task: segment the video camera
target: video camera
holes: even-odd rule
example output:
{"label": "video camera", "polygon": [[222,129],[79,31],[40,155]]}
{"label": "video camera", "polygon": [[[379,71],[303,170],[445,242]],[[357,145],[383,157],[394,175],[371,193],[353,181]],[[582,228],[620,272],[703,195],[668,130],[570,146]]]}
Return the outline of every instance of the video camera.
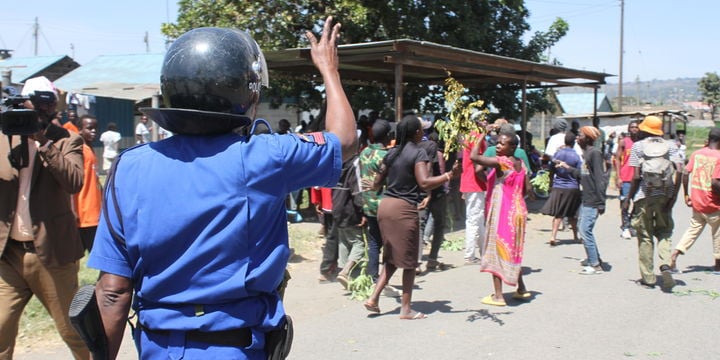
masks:
{"label": "video camera", "polygon": [[22,135],[26,136],[34,134],[41,130],[41,125],[38,120],[38,113],[34,110],[25,108],[25,101],[31,101],[35,107],[42,104],[51,104],[55,102],[56,98],[54,93],[50,91],[36,91],[26,96],[22,96],[14,94],[14,89],[10,88],[6,88],[2,92],[8,96],[3,97],[0,117],[0,127],[5,135]]}

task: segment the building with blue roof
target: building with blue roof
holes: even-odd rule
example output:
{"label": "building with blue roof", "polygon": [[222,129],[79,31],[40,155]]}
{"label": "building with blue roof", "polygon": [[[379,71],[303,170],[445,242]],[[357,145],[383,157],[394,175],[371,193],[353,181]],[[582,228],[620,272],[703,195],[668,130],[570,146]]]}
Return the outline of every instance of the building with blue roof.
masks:
{"label": "building with blue roof", "polygon": [[17,58],[11,57],[0,60],[0,71],[10,71],[10,84],[2,84],[3,87],[12,86],[21,88],[25,81],[28,79],[40,76],[44,76],[48,79],[53,82],[64,75],[80,67],[80,64],[68,56],[49,56],[21,57]]}
{"label": "building with blue roof", "polygon": [[556,96],[561,114],[567,116],[592,114],[595,110],[598,112],[612,112],[613,110],[610,102],[605,93],[597,92],[597,108],[594,109],[595,94],[591,92],[589,93],[556,93],[555,96]]}

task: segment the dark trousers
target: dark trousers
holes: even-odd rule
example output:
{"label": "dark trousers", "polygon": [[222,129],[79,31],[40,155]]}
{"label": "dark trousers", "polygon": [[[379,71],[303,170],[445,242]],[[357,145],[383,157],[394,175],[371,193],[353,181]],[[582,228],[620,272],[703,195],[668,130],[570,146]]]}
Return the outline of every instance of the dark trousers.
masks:
{"label": "dark trousers", "polygon": [[97,226],[92,226],[90,227],[83,227],[79,228],[80,237],[84,247],[89,253],[92,249],[97,228]]}
{"label": "dark trousers", "polygon": [[322,250],[323,256],[320,266],[320,272],[323,274],[332,274],[337,268],[338,252],[339,248],[338,237],[338,231],[331,213],[323,213],[323,223],[326,230],[325,239]]}
{"label": "dark trousers", "polygon": [[380,251],[383,244],[377,219],[377,217],[366,215],[368,229],[367,233],[368,259],[367,274],[371,276],[373,280],[377,280],[379,273],[379,261]]}
{"label": "dark trousers", "polygon": [[443,241],[444,241],[444,231],[446,218],[447,200],[447,196],[443,193],[438,195],[433,195],[428,205],[427,213],[431,214],[433,218],[433,237],[430,250],[429,259],[433,260],[437,260],[439,251]]}

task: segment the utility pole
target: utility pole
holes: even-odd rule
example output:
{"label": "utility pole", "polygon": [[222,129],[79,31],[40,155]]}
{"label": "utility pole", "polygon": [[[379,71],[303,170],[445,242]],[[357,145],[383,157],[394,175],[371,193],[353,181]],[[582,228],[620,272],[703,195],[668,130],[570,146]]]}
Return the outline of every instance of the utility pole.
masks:
{"label": "utility pole", "polygon": [[618,94],[619,98],[618,107],[618,111],[622,111],[623,101],[623,58],[624,48],[623,44],[624,32],[624,0],[620,0],[621,15],[620,18],[620,40],[619,63],[619,75]]}
{"label": "utility pole", "polygon": [[39,26],[38,17],[35,17],[35,21],[33,29],[34,49],[34,56],[38,56],[38,46]]}

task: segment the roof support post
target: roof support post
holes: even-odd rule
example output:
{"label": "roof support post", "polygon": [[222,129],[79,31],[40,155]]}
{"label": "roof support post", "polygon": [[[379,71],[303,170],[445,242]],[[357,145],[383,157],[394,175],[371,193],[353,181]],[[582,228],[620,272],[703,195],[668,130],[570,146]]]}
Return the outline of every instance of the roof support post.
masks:
{"label": "roof support post", "polygon": [[522,149],[527,149],[526,138],[527,140],[527,82],[525,79],[522,84],[522,108],[521,131],[521,145]]}
{"label": "roof support post", "polygon": [[599,129],[599,123],[600,119],[597,115],[597,110],[598,106],[597,101],[598,92],[597,94],[598,88],[594,86],[593,91],[594,95],[593,110],[593,118],[592,122],[593,126]]}
{"label": "roof support post", "polygon": [[395,87],[394,85],[395,107],[395,121],[398,122],[402,119],[403,107],[403,94],[404,90],[403,81],[403,64],[395,64],[394,75]]}

